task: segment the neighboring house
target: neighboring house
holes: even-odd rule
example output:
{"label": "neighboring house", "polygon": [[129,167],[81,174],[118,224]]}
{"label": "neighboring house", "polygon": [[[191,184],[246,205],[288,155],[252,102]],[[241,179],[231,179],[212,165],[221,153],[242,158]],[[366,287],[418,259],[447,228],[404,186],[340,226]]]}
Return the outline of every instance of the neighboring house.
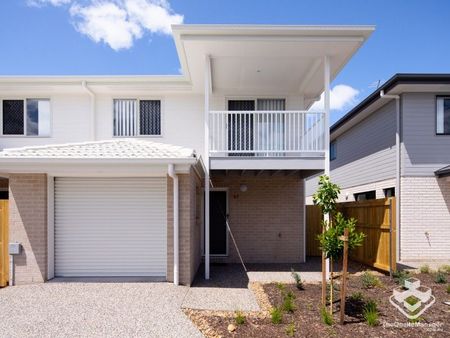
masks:
{"label": "neighboring house", "polygon": [[[251,263],[300,262],[305,261],[304,178],[327,168],[328,142],[329,84],[373,31],[374,27],[320,26],[220,26],[182,25],[172,27],[183,75],[169,76],[96,76],[0,77],[1,122],[0,151],[0,173],[9,189],[10,211],[10,241],[20,241],[24,250],[15,260],[16,283],[42,282],[55,277],[151,277],[189,285],[204,258],[206,279],[211,261],[238,263],[239,257],[226,229],[227,218],[244,261]],[[325,105],[324,111],[307,111],[325,90]]]}
{"label": "neighboring house", "polygon": [[[450,166],[450,84],[450,74],[397,74],[332,126],[330,132],[331,179],[341,187],[340,201],[363,200],[396,196],[398,233],[397,240],[397,256],[399,262],[417,261],[450,260]],[[317,176],[307,180],[307,203],[312,204],[312,195],[317,186]]]}

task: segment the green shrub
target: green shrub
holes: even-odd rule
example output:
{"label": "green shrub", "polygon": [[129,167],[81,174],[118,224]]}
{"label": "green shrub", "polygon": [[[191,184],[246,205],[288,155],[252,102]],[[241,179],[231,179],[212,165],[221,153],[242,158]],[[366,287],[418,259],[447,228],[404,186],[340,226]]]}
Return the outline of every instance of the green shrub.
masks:
{"label": "green shrub", "polygon": [[369,271],[365,271],[362,276],[361,279],[362,284],[363,288],[367,289],[376,287],[381,285],[381,282],[379,278],[375,276]]}
{"label": "green shrub", "polygon": [[420,267],[420,272],[424,274],[426,274],[430,273],[430,268],[428,264],[425,264]]}
{"label": "green shrub", "polygon": [[282,292],[286,291],[285,290],[285,285],[283,283],[277,282],[277,283],[276,285],[278,289]]}
{"label": "green shrub", "polygon": [[446,272],[444,273],[450,274],[450,265],[445,264],[445,265],[440,266],[438,270],[439,271]]}
{"label": "green shrub", "polygon": [[406,279],[410,278],[410,275],[408,271],[406,270],[400,270],[398,271],[393,273],[394,282],[402,286],[404,286],[404,283]]}
{"label": "green shrub", "polygon": [[290,323],[286,328],[285,333],[286,331],[286,333],[289,337],[293,337],[295,335],[296,329],[295,325],[294,323]]}
{"label": "green shrub", "polygon": [[293,299],[293,294],[291,297],[289,294],[284,297],[282,305],[282,309],[286,312],[293,313],[295,309],[295,305]]}
{"label": "green shrub", "polygon": [[369,300],[364,306],[363,313],[363,317],[368,325],[370,326],[374,326],[378,325],[378,318],[379,316],[376,302],[372,300]]}
{"label": "green shrub", "polygon": [[241,325],[244,324],[246,319],[244,315],[241,311],[236,311],[235,314],[235,321],[237,325]]}
{"label": "green shrub", "polygon": [[320,311],[321,318],[323,323],[329,326],[333,325],[334,321],[332,315],[329,313],[325,307],[322,307]]}
{"label": "green shrub", "polygon": [[446,290],[448,294],[450,294],[450,284],[449,285],[448,283],[447,288]]}
{"label": "green shrub", "polygon": [[296,286],[298,290],[304,290],[304,287],[303,282],[299,273],[295,272],[293,268],[291,268],[291,275],[295,282]]}
{"label": "green shrub", "polygon": [[272,308],[271,313],[270,311],[271,318],[271,322],[274,324],[281,324],[282,322],[283,314],[281,309],[279,308]]}
{"label": "green shrub", "polygon": [[438,271],[436,274],[435,278],[435,282],[441,284],[447,283],[447,278],[446,274],[441,271]]}
{"label": "green shrub", "polygon": [[364,298],[362,293],[360,292],[355,292],[350,295],[350,300],[353,301],[362,301],[363,299]]}

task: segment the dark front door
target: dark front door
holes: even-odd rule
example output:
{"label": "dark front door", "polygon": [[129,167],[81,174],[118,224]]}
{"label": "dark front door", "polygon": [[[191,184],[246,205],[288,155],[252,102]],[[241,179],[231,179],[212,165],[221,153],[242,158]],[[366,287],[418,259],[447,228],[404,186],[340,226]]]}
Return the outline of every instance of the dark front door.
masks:
{"label": "dark front door", "polygon": [[210,191],[210,255],[227,255],[227,229],[226,225],[227,209],[227,191]]}

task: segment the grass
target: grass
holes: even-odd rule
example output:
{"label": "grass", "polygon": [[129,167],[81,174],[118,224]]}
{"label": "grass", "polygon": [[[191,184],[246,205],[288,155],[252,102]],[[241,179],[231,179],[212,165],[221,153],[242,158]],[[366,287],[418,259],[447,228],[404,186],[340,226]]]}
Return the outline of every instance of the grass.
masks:
{"label": "grass", "polygon": [[246,319],[244,314],[240,311],[236,311],[235,314],[235,321],[237,325],[241,325],[245,323]]}
{"label": "grass", "polygon": [[445,264],[445,265],[440,266],[438,270],[439,271],[446,272],[444,273],[450,274],[450,265]]}
{"label": "grass", "polygon": [[363,317],[367,324],[372,327],[378,325],[379,321],[379,315],[376,302],[372,300],[368,300],[364,306],[363,313]]}
{"label": "grass", "polygon": [[420,267],[420,272],[424,274],[426,274],[430,273],[430,266],[427,264],[425,264]]}
{"label": "grass", "polygon": [[293,268],[291,268],[291,275],[295,282],[296,286],[298,290],[304,290],[304,286],[303,282],[299,273],[295,272]]}
{"label": "grass", "polygon": [[282,283],[278,282],[276,285],[279,290],[283,293],[285,290],[285,285]]}
{"label": "grass", "polygon": [[361,279],[362,284],[363,288],[368,289],[376,287],[381,286],[381,282],[379,278],[374,275],[369,271],[365,271],[362,276]]}
{"label": "grass", "polygon": [[363,299],[364,298],[362,293],[360,292],[355,292],[351,294],[349,298],[350,298],[351,301],[362,301]]}
{"label": "grass", "polygon": [[406,270],[400,270],[393,273],[394,282],[402,286],[404,286],[404,284],[405,280],[409,278],[410,276],[409,272]]}
{"label": "grass", "polygon": [[334,321],[332,315],[329,313],[325,307],[322,307],[320,311],[321,318],[323,323],[329,326],[333,325]]}
{"label": "grass", "polygon": [[282,323],[283,315],[282,310],[279,308],[272,308],[272,310],[270,312],[271,318],[271,322],[274,324],[280,324]]}
{"label": "grass", "polygon": [[294,299],[293,294],[292,295],[292,296],[288,294],[284,297],[282,305],[282,309],[286,312],[292,313],[295,311],[295,307],[293,299]]}
{"label": "grass", "polygon": [[289,337],[293,337],[295,335],[296,329],[295,325],[294,323],[290,323],[286,328],[285,332]]}
{"label": "grass", "polygon": [[447,277],[445,273],[441,271],[438,271],[435,276],[435,281],[436,283],[441,284],[447,283]]}
{"label": "grass", "polygon": [[450,293],[450,284],[448,284],[447,287],[446,291],[449,295]]}

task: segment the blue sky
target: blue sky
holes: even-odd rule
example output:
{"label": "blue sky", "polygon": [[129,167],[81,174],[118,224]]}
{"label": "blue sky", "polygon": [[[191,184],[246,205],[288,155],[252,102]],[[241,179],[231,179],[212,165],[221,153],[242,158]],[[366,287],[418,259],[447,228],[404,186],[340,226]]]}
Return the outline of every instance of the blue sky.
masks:
{"label": "blue sky", "polygon": [[431,72],[450,73],[450,19],[450,1],[446,0],[340,0],[245,1],[221,0],[28,0],[2,0],[0,6],[0,75],[139,74],[177,74],[180,67],[172,38],[167,28],[171,22],[198,23],[283,24],[374,24],[378,29],[334,81],[332,86],[341,85],[354,91],[342,91],[341,103],[335,107],[332,117],[333,122],[374,90],[373,84],[379,80],[383,82],[397,72]]}

